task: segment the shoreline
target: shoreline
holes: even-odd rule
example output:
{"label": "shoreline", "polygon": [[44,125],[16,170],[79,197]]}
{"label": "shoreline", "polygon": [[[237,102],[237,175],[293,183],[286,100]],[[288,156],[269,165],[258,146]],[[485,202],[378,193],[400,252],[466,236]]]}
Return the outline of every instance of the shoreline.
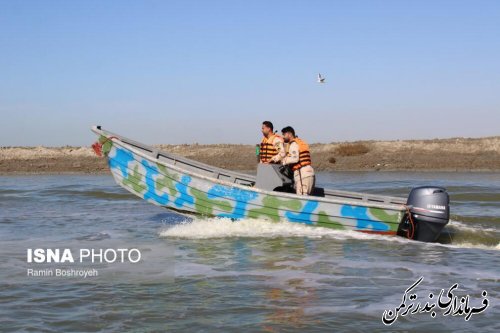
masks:
{"label": "shoreline", "polygon": [[[400,173],[404,172],[427,173],[444,173],[442,174],[451,173],[460,173],[464,174],[468,173],[473,174],[500,174],[500,169],[459,170],[432,169],[418,170],[413,170],[395,169],[391,170],[361,169],[359,170],[321,170],[317,171],[317,174],[324,173],[351,173],[370,173],[374,172],[379,173]],[[18,172],[14,171],[12,172],[0,172],[0,177],[17,177],[40,176],[72,176],[70,175],[79,176],[106,176],[110,175],[109,171],[98,171],[94,172],[78,171],[65,171],[55,172],[51,171],[43,172]],[[252,172],[248,173],[246,174],[256,174]],[[236,170],[241,172],[243,170]]]}
{"label": "shoreline", "polygon": [[[419,140],[339,142],[310,145],[314,169],[319,172],[325,171],[382,172],[412,171],[425,172],[500,172],[500,136],[480,138],[462,138]],[[0,175],[98,174],[106,174],[108,170],[106,159],[96,157],[90,147],[0,147]],[[152,145],[156,148],[228,170],[255,172],[257,163],[254,145],[222,144],[203,145],[199,144],[183,144],[179,145]]]}

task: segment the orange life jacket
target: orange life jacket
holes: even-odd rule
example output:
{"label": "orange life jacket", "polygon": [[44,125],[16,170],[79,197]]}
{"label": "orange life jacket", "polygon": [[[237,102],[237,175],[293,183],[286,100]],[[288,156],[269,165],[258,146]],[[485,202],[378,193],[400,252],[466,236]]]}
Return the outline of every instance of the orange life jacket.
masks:
{"label": "orange life jacket", "polygon": [[310,165],[312,164],[309,146],[306,142],[297,137],[289,143],[295,142],[298,144],[299,148],[299,162],[295,164],[292,165],[291,168],[293,171],[297,170],[305,166]]}
{"label": "orange life jacket", "polygon": [[282,137],[277,134],[272,134],[268,137],[270,138],[263,137],[263,138],[260,145],[260,158],[261,162],[270,162],[271,158],[278,154],[278,150],[275,147],[273,143],[275,139],[275,137],[281,138]]}

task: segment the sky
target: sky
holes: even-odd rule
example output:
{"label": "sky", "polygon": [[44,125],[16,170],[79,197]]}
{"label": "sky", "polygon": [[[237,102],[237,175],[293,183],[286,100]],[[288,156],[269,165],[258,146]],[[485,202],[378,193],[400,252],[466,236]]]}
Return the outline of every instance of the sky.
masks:
{"label": "sky", "polygon": [[[262,121],[271,120],[277,129],[292,125],[300,137],[310,142],[500,136],[500,1],[423,0],[317,1],[91,1],[0,1],[0,146],[39,146],[89,145],[96,140],[89,127],[96,125],[144,143],[260,143]],[[319,72],[326,77],[325,85],[315,82]]]}

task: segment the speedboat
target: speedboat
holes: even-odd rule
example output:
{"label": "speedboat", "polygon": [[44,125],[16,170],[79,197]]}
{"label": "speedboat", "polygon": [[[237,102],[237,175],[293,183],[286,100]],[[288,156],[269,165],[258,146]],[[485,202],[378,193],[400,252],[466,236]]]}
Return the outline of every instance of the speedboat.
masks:
{"label": "speedboat", "polygon": [[276,164],[258,164],[256,176],[227,170],[205,164],[143,144],[108,131],[99,126],[93,126],[92,130],[99,138],[92,146],[97,155],[107,158],[110,171],[116,183],[128,191],[151,203],[182,214],[193,214],[210,217],[223,217],[235,220],[259,218],[277,222],[281,221],[342,230],[354,230],[362,232],[398,236],[426,242],[436,241],[445,225],[449,222],[449,197],[445,188],[433,186],[416,187],[412,189],[407,198],[352,192],[316,187],[311,194],[306,196],[293,194],[293,179]]}

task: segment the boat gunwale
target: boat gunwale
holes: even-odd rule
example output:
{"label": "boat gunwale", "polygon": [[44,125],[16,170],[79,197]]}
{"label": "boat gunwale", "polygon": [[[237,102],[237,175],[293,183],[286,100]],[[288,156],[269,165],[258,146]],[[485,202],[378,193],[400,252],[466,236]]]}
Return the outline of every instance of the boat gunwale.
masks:
{"label": "boat gunwale", "polygon": [[[136,154],[152,162],[157,163],[181,173],[185,174],[211,182],[226,186],[240,188],[238,189],[247,190],[267,195],[290,199],[310,200],[327,203],[346,204],[353,206],[359,206],[377,208],[388,209],[396,211],[405,211],[408,207],[404,204],[376,202],[372,202],[361,199],[359,201],[343,200],[332,198],[327,198],[316,196],[302,196],[290,193],[265,190],[206,176],[192,171],[180,168],[175,165],[169,164],[149,154],[144,153],[136,149],[133,144],[138,143],[137,147],[148,147],[150,151],[158,156],[163,151],[155,149],[136,141],[126,138],[122,136],[102,129],[97,126],[92,126],[92,131],[97,134],[102,135],[123,148],[130,150]],[[238,174],[234,172],[201,163],[201,165],[210,167],[217,170],[222,170],[229,173]],[[193,161],[182,157],[178,160],[184,160]],[[123,141],[123,139],[131,142],[132,144]],[[177,156],[171,153],[166,154]],[[196,161],[192,164],[199,164]],[[245,177],[246,174],[239,174]],[[395,199],[404,199],[395,197]],[[356,192],[350,192],[354,194]]]}

